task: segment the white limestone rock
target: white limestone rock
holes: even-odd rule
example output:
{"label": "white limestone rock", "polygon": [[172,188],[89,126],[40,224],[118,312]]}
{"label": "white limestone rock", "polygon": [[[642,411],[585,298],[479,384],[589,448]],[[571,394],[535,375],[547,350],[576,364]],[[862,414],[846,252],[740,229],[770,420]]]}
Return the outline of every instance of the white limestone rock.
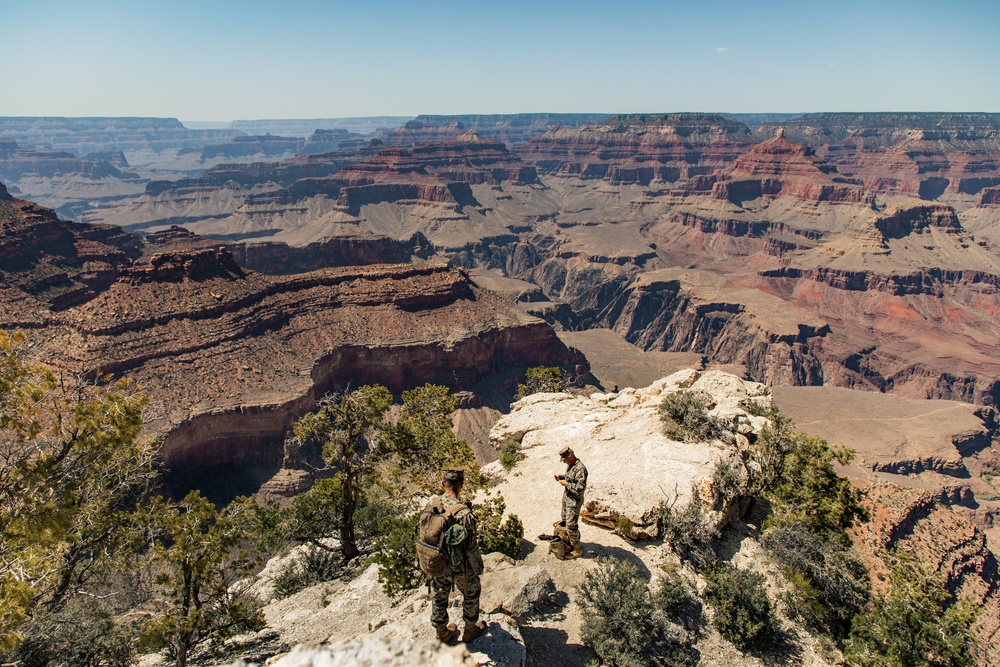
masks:
{"label": "white limestone rock", "polygon": [[[766,386],[719,371],[699,372],[688,368],[640,389],[625,388],[615,394],[597,394],[587,397],[564,394],[534,394],[512,405],[511,413],[501,418],[491,431],[490,440],[498,448],[507,438],[520,442],[525,459],[504,475],[499,490],[506,499],[509,513],[517,514],[525,524],[525,534],[551,531],[551,521],[558,516],[562,488],[552,476],[565,471],[556,452],[568,444],[589,469],[589,480],[582,519],[611,528],[624,516],[635,526],[634,538],[656,537],[656,509],[662,502],[681,508],[693,500],[695,489],[720,526],[735,513],[732,504],[744,500],[736,497],[717,507],[721,495],[713,486],[715,468],[723,458],[742,468],[742,459],[736,455],[736,437],[708,443],[681,443],[664,436],[657,409],[665,396],[688,389],[707,393],[716,405],[710,412],[726,422],[731,430],[758,433],[767,420],[750,416],[738,403],[748,398],[770,404]],[[743,470],[736,475],[745,482],[748,474]],[[745,436],[738,442],[746,446]]]}

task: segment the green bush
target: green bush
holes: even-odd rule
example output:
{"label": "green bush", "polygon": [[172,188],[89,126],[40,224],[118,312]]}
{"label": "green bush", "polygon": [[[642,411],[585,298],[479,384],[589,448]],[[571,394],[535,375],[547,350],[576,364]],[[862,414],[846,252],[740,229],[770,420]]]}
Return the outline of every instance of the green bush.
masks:
{"label": "green bush", "polygon": [[420,512],[411,512],[388,519],[381,527],[381,534],[376,543],[376,553],[372,560],[379,566],[379,580],[386,594],[390,596],[415,588],[420,584],[422,576],[416,564],[417,560],[415,541]]}
{"label": "green bush", "polygon": [[13,652],[1,656],[4,664],[15,664],[21,667],[129,667],[135,663],[134,639],[136,629],[116,624],[109,610],[96,600],[75,597],[66,608],[58,612],[43,612],[37,615],[21,628],[22,642]]}
{"label": "green bush", "polygon": [[306,551],[302,558],[291,563],[275,577],[274,588],[276,597],[281,598],[287,597],[310,586],[337,578],[343,571],[342,559],[337,552],[310,544],[305,547]]}
{"label": "green bush", "polygon": [[785,525],[795,522],[805,522],[815,531],[841,531],[851,526],[856,519],[866,520],[867,514],[861,503],[861,492],[854,489],[848,480],[839,476],[833,465],[834,459],[843,464],[851,460],[854,452],[844,449],[834,450],[821,438],[797,434],[792,439],[793,446],[785,456],[781,468],[781,474],[767,498],[771,502],[772,514],[769,520],[770,525]]}
{"label": "green bush", "polygon": [[768,416],[769,412],[769,408],[759,401],[752,398],[747,398],[740,401],[738,405],[749,414],[753,416]]}
{"label": "green bush", "polygon": [[655,607],[671,617],[675,617],[693,602],[687,588],[676,569],[665,565],[662,569],[664,573],[660,580],[659,585],[653,595],[653,602]]}
{"label": "green bush", "polygon": [[527,369],[525,383],[519,384],[516,396],[518,400],[535,393],[548,393],[563,392],[568,389],[568,383],[559,367],[550,367],[540,366]]}
{"label": "green bush", "polygon": [[710,396],[703,392],[685,390],[666,396],[661,403],[659,410],[665,436],[675,440],[685,442],[697,442],[708,441],[721,437],[724,433],[723,425],[719,419],[708,414],[714,405]]}
{"label": "green bush", "polygon": [[791,617],[799,619],[812,628],[842,639],[849,631],[852,617],[864,609],[869,599],[870,587],[867,570],[854,553],[848,538],[840,533],[816,533],[803,523],[795,523],[783,527],[770,529],[763,536],[762,543],[771,558],[782,567],[792,587],[783,597]]}
{"label": "green bush", "polygon": [[603,664],[613,667],[635,667],[697,664],[697,654],[686,645],[686,637],[671,629],[667,613],[656,605],[661,597],[651,595],[648,586],[640,577],[635,567],[627,562],[612,558],[600,558],[597,568],[586,573],[584,582],[578,589],[578,601],[583,611],[583,626],[582,631],[584,643],[594,649]]}
{"label": "green bush", "polygon": [[482,553],[499,552],[513,558],[519,553],[523,534],[523,526],[518,516],[510,514],[505,521],[503,516],[507,506],[502,496],[487,497],[483,504],[474,506],[473,510],[477,519],[478,542]]}
{"label": "green bush", "polygon": [[718,537],[718,533],[708,521],[705,510],[696,493],[690,502],[679,511],[672,506],[660,505],[659,512],[660,533],[664,541],[670,544],[676,554],[683,559],[694,555],[697,560],[705,560],[712,541]]}
{"label": "green bush", "polygon": [[713,471],[713,486],[721,501],[726,502],[730,501],[743,493],[743,486],[741,478],[743,474],[737,467],[737,462],[732,459],[726,458],[722,458],[717,463]]}
{"label": "green bush", "polygon": [[874,596],[869,612],[855,616],[844,653],[850,663],[859,667],[965,667],[977,664],[974,655],[976,643],[971,631],[979,612],[975,602],[967,598],[952,603],[952,594],[947,590],[945,574],[928,571],[911,558],[897,556],[890,566],[889,589],[885,594]]}
{"label": "green bush", "polygon": [[708,584],[704,597],[715,609],[714,624],[721,635],[741,651],[759,649],[766,645],[774,634],[775,626],[771,605],[764,588],[764,577],[755,572],[738,569],[726,563],[718,563],[705,574]]}
{"label": "green bush", "polygon": [[627,517],[621,516],[616,523],[616,532],[623,537],[629,540],[633,540],[634,528],[634,523]]}
{"label": "green bush", "polygon": [[507,439],[501,446],[499,460],[504,469],[509,471],[520,461],[524,459],[524,455],[520,451],[521,447],[519,443],[511,439]]}

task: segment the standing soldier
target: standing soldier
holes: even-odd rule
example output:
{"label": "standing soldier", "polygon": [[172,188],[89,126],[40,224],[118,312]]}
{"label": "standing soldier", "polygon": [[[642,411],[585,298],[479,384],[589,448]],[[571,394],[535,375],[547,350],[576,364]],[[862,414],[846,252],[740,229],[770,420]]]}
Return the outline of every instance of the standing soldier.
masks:
{"label": "standing soldier", "polygon": [[464,643],[472,641],[484,631],[486,624],[479,620],[481,587],[480,580],[484,565],[478,544],[475,518],[469,507],[458,500],[464,483],[464,469],[453,468],[445,470],[442,484],[444,493],[438,498],[432,499],[423,512],[419,527],[417,550],[421,568],[429,576],[433,594],[431,621],[439,640],[448,644],[458,636],[459,630],[455,624],[450,624],[447,607],[451,590],[457,586],[463,597],[463,616],[465,624],[461,639]]}
{"label": "standing soldier", "polygon": [[565,559],[574,559],[582,556],[581,538],[579,530],[579,517],[587,484],[588,472],[585,466],[575,455],[572,449],[566,445],[559,453],[560,458],[567,464],[567,472],[563,475],[556,475],[555,479],[565,487],[562,503],[562,517],[569,540],[566,546]]}

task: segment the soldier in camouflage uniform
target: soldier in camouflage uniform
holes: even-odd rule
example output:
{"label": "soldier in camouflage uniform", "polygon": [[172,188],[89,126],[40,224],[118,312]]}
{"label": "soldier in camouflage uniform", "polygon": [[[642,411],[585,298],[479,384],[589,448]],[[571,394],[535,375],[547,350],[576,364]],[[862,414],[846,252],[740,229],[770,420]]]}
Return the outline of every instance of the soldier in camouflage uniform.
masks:
{"label": "soldier in camouflage uniform", "polygon": [[579,515],[583,505],[588,475],[586,467],[575,455],[572,449],[568,446],[559,451],[560,458],[567,464],[567,472],[563,475],[555,475],[556,480],[565,487],[562,503],[562,520],[565,524],[569,539],[566,545],[566,559],[578,558],[582,556],[581,539],[579,528]]}
{"label": "soldier in camouflage uniform", "polygon": [[[463,616],[465,623],[462,638],[463,642],[471,641],[481,634],[485,628],[485,624],[479,620],[481,584],[480,579],[484,566],[478,543],[475,517],[466,505],[453,516],[467,531],[467,537],[462,547],[464,554],[461,564],[448,575],[431,579],[433,594],[431,622],[435,627],[438,639],[446,643],[450,642],[460,633],[455,624],[450,624],[447,610],[450,592],[456,585],[463,597]],[[441,502],[446,510],[455,505],[463,505],[458,498],[464,484],[464,469],[447,469],[444,474]]]}

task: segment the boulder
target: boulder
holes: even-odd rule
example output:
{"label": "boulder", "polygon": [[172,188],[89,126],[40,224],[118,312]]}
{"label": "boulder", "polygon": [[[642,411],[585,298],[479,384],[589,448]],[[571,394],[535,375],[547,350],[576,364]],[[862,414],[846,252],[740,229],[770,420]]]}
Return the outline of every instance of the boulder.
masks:
{"label": "boulder", "polygon": [[523,623],[538,605],[548,600],[555,591],[555,586],[548,571],[541,567],[517,564],[510,558],[498,553],[484,555],[486,570],[482,578],[483,590],[480,609],[489,614],[501,612],[511,617],[519,624]]}

